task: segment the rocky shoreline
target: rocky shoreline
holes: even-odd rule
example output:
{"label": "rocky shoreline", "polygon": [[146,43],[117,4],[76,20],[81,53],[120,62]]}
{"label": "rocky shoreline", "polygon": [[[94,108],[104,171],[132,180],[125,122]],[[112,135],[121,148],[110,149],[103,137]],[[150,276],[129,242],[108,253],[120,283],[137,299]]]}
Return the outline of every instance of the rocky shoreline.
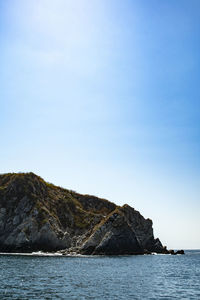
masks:
{"label": "rocky shoreline", "polygon": [[170,250],[163,246],[159,239],[154,238],[152,223],[151,219],[145,219],[138,211],[126,204],[121,207],[107,200],[98,198],[90,195],[82,195],[73,191],[61,188],[46,182],[40,177],[32,173],[9,173],[0,175],[0,252],[17,252],[30,253],[35,251],[56,252],[66,255],[74,254],[79,255],[132,255],[158,253],[175,255],[178,254],[185,254],[183,250],[176,251]]}

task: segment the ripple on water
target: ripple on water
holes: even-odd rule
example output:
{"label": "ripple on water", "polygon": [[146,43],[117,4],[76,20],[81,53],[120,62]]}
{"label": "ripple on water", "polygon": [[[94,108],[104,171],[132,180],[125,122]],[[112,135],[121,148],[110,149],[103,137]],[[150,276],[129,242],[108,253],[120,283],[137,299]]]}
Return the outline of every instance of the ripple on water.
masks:
{"label": "ripple on water", "polygon": [[193,252],[191,251],[182,256],[157,255],[139,256],[101,257],[75,257],[23,256],[12,255],[0,256],[1,269],[0,267],[0,299],[18,299],[22,300],[29,299],[112,299],[147,299],[151,300],[168,299],[200,299],[200,251]]}

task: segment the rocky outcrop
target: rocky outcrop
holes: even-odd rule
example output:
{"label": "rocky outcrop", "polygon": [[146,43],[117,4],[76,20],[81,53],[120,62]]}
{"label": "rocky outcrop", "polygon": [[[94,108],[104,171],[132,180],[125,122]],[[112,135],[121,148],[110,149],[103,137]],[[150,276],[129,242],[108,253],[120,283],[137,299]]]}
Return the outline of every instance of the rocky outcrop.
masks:
{"label": "rocky outcrop", "polygon": [[176,255],[180,254],[179,255],[185,254],[184,250],[176,250],[178,251],[171,250],[167,250],[167,254]]}
{"label": "rocky outcrop", "polygon": [[166,253],[167,250],[162,245],[159,239],[154,239],[152,224],[151,219],[145,219],[139,212],[127,205],[119,207],[107,200],[88,195],[82,195],[70,190],[55,186],[46,182],[38,176],[32,173],[14,173],[0,175],[0,252],[29,252],[41,250],[46,251],[62,251],[63,254],[74,253],[101,255],[138,254],[150,253],[154,252],[161,253]]}
{"label": "rocky outcrop", "polygon": [[125,204],[125,206],[117,208],[104,220],[94,228],[94,231],[82,246],[80,251],[85,254],[139,254],[147,252],[162,252],[163,247],[158,239],[155,240],[153,235],[152,222],[150,219],[144,219],[139,213],[129,206]]}

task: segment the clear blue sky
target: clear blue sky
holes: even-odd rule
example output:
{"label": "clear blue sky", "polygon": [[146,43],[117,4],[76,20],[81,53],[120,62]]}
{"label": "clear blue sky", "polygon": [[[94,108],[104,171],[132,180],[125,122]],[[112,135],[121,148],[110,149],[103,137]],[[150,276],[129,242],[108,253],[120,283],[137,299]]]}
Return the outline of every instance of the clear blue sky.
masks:
{"label": "clear blue sky", "polygon": [[127,0],[123,1],[113,0],[70,0],[0,0],[0,131],[1,135],[0,154],[1,160],[0,173],[32,171],[41,176],[46,180],[82,193],[88,193],[103,197],[120,204],[127,203],[139,210],[144,216],[153,219],[155,235],[170,248],[200,248],[200,45],[200,1],[196,0]]}

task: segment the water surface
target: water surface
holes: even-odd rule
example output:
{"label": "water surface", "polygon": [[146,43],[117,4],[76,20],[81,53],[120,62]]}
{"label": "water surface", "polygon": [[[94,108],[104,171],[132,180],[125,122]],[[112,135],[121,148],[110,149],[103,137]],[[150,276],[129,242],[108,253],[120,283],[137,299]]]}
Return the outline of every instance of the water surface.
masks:
{"label": "water surface", "polygon": [[43,256],[0,255],[0,299],[18,299],[22,300],[29,299],[113,299],[149,299],[153,300],[164,299],[200,299],[200,250],[186,251],[186,255],[175,255],[177,256],[165,255],[125,256],[113,257],[85,257]]}

